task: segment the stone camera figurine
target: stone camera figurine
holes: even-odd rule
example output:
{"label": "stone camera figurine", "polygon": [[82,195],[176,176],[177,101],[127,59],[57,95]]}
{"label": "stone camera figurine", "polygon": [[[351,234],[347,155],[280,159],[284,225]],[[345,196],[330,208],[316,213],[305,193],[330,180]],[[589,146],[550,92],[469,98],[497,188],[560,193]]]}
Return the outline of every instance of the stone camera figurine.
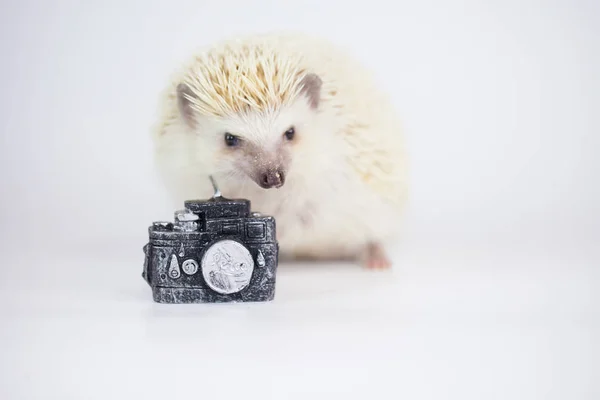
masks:
{"label": "stone camera figurine", "polygon": [[160,303],[208,303],[269,301],[274,299],[279,247],[276,238],[276,224],[274,218],[250,211],[250,200],[224,198],[210,176],[216,194],[208,200],[185,201],[183,210],[175,212],[174,222],[154,222],[148,229],[149,241],[143,248],[145,256],[142,276],[151,288],[154,301]]}

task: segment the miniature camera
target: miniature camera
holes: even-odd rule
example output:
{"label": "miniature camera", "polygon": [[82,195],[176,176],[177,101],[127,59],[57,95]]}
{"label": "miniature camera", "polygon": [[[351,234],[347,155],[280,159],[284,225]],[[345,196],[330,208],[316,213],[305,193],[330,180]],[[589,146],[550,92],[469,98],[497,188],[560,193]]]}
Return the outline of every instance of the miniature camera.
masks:
{"label": "miniature camera", "polygon": [[142,276],[151,288],[154,301],[160,303],[208,303],[269,301],[274,299],[279,247],[276,237],[276,223],[273,217],[251,212],[251,202],[244,199],[227,199],[221,195],[212,177],[210,176],[215,192],[212,198],[205,200],[189,200],[184,202],[184,209],[175,212],[174,222],[154,222],[148,229],[149,241],[143,248],[145,256]]}

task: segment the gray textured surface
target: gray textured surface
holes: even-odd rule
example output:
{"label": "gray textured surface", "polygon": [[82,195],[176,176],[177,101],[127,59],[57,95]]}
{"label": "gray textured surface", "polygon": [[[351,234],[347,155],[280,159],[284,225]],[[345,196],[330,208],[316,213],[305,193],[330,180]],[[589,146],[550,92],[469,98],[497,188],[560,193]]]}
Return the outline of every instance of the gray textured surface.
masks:
{"label": "gray textured surface", "polygon": [[224,198],[216,190],[216,196],[208,200],[186,201],[184,209],[175,212],[174,222],[154,222],[148,229],[149,241],[144,247],[144,266],[142,275],[151,288],[154,301],[161,303],[205,303],[270,301],[274,299],[279,248],[276,238],[276,225],[274,217],[251,213],[250,200],[235,200]]}

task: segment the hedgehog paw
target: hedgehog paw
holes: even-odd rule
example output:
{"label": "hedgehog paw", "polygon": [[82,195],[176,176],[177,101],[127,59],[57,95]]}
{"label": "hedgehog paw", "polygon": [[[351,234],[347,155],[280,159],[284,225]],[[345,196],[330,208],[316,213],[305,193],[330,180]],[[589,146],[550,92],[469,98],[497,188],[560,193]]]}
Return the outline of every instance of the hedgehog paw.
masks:
{"label": "hedgehog paw", "polygon": [[390,260],[385,251],[381,245],[377,243],[370,243],[366,248],[366,252],[365,257],[364,264],[367,269],[389,269],[392,265]]}

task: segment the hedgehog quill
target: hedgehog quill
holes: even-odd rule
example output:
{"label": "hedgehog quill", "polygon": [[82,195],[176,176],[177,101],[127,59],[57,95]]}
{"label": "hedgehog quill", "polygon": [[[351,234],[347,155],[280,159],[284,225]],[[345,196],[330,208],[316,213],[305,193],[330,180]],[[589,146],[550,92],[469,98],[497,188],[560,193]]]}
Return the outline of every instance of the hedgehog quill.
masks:
{"label": "hedgehog quill", "polygon": [[281,260],[354,260],[369,268],[387,268],[392,266],[385,245],[397,237],[407,198],[407,166],[402,128],[396,111],[390,99],[368,70],[341,48],[321,38],[300,34],[261,34],[225,40],[200,50],[175,72],[160,98],[160,117],[153,132],[155,164],[166,189],[176,204],[192,198],[207,198],[214,190],[205,177],[211,175],[218,179],[221,190],[239,198],[248,198],[259,209],[277,220]]}

